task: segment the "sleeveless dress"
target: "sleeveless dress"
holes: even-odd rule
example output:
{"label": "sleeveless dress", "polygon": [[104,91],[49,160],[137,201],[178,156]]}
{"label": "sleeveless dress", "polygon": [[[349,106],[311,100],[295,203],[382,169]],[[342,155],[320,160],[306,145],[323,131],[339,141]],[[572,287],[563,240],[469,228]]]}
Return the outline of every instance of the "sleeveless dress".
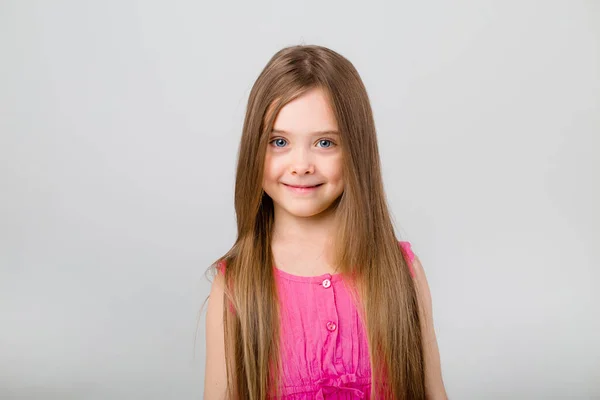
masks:
{"label": "sleeveless dress", "polygon": [[[369,399],[371,388],[371,372],[367,336],[363,325],[348,289],[340,274],[326,274],[308,277],[293,275],[275,268],[275,276],[280,302],[281,349],[283,364],[281,392],[284,400],[344,400]],[[414,276],[412,264],[414,256],[409,242],[400,241],[399,244],[410,268],[410,273]],[[222,271],[225,265],[221,264],[217,267]]]}

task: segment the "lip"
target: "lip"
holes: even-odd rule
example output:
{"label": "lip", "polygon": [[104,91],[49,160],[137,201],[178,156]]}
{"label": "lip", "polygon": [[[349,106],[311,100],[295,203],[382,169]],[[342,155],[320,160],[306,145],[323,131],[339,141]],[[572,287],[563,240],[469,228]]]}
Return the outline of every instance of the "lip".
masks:
{"label": "lip", "polygon": [[309,186],[305,185],[299,186],[288,185],[284,183],[283,185],[287,188],[291,190],[293,192],[298,194],[302,194],[311,193],[317,190],[323,184],[319,184],[316,186]]}

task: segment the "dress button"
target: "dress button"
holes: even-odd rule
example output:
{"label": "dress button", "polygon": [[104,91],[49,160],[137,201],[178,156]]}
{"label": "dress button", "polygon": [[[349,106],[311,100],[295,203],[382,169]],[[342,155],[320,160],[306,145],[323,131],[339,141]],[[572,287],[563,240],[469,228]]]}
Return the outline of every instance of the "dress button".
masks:
{"label": "dress button", "polygon": [[329,279],[325,279],[324,281],[323,279],[322,286],[325,288],[329,288],[331,285],[331,281]]}
{"label": "dress button", "polygon": [[328,322],[327,323],[327,329],[330,331],[334,331],[336,328],[336,324],[334,322],[330,321]]}

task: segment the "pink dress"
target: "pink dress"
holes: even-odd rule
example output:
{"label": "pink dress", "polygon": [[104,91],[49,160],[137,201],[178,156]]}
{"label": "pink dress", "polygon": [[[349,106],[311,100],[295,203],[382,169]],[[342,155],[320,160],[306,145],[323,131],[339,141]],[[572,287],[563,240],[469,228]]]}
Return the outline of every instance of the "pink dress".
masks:
{"label": "pink dress", "polygon": [[[278,291],[280,299],[281,348],[283,363],[282,390],[283,400],[339,400],[370,399],[371,373],[367,336],[349,291],[339,274],[326,274],[309,277],[293,275],[275,268]],[[414,258],[410,243],[401,241],[400,245],[404,255],[408,256],[410,271],[414,277],[414,272],[411,264]]]}

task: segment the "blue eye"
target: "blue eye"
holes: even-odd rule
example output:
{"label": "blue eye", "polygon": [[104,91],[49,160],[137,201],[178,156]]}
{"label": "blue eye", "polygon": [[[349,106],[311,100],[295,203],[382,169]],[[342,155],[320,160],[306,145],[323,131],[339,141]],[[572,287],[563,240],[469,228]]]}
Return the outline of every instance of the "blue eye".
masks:
{"label": "blue eye", "polygon": [[[285,143],[285,139],[279,138],[278,139],[274,139],[274,140],[270,142],[272,143],[278,143],[279,141],[280,145],[282,141],[283,142]],[[283,147],[281,146],[275,145],[277,146],[275,147]]]}
{"label": "blue eye", "polygon": [[325,146],[323,147],[328,148],[334,145],[334,143],[332,141],[325,139],[321,140],[320,139],[319,143],[323,143],[323,142],[331,144],[327,146]]}

